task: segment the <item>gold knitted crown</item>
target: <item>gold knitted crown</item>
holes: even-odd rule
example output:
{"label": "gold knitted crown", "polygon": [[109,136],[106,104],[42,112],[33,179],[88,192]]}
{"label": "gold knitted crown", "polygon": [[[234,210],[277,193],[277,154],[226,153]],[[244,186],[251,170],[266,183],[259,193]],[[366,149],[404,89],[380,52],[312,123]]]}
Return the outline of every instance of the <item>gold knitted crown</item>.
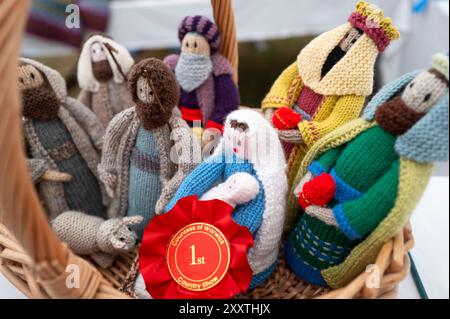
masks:
{"label": "gold knitted crown", "polygon": [[385,17],[382,10],[376,6],[368,3],[364,1],[359,1],[356,6],[356,12],[366,18],[366,22],[368,23],[372,22],[377,25],[383,30],[385,35],[387,36],[390,41],[395,40],[399,38],[400,34],[396,27],[393,24],[391,18]]}

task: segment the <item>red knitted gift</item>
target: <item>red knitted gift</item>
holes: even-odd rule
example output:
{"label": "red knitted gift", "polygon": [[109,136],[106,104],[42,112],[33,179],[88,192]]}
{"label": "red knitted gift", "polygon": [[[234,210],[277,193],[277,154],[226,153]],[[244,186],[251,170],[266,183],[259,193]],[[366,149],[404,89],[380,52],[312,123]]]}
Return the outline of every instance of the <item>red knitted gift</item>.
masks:
{"label": "red knitted gift", "polygon": [[305,183],[301,192],[299,195],[299,202],[300,206],[304,209],[309,206],[321,206],[325,207],[333,197],[335,192],[335,182],[332,176],[326,173],[322,173],[322,174]]}
{"label": "red knitted gift", "polygon": [[302,116],[291,109],[287,107],[282,107],[275,111],[272,120],[274,127],[281,130],[286,130],[296,128],[298,124],[302,119]]}

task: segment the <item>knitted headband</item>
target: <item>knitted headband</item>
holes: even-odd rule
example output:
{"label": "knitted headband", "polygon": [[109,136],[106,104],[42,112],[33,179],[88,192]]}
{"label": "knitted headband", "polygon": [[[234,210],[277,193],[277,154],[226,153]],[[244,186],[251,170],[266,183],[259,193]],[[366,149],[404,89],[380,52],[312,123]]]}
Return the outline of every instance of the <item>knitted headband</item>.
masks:
{"label": "knitted headband", "polygon": [[186,34],[190,32],[194,32],[199,34],[205,37],[209,44],[211,49],[211,52],[214,53],[218,51],[220,43],[220,34],[217,25],[210,20],[204,16],[196,15],[198,16],[186,16],[181,22],[179,26],[178,32],[178,36],[180,41],[181,42]]}
{"label": "knitted headband", "polygon": [[440,73],[445,77],[448,82],[449,78],[449,58],[448,54],[440,53],[438,53],[433,56],[432,63],[432,68],[439,72]]}
{"label": "knitted headband", "polygon": [[369,4],[363,1],[359,1],[356,6],[356,10],[350,16],[348,20],[352,25],[366,33],[376,44],[380,52],[383,52],[390,43],[390,41],[398,39],[400,35],[396,27],[392,23],[391,19],[388,17],[384,17],[383,13],[380,9]]}

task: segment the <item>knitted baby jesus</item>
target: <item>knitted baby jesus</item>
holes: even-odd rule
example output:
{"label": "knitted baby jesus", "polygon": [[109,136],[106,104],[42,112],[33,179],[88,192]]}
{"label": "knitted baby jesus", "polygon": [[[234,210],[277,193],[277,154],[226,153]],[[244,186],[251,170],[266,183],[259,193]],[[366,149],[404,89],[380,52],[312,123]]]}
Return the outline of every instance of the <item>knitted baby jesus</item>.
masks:
{"label": "knitted baby jesus", "polygon": [[[305,212],[288,240],[286,247],[286,258],[289,265],[297,275],[313,284],[325,286],[329,284],[335,286],[338,278],[351,268],[355,267],[355,263],[350,267],[328,272],[328,268],[342,263],[355,247],[374,231],[387,218],[394,218],[383,224],[386,228],[380,233],[389,234],[388,229],[395,226],[389,236],[393,237],[403,226],[413,208],[419,197],[428,177],[426,172],[430,171],[428,163],[438,160],[445,160],[448,156],[448,56],[438,55],[434,58],[432,68],[426,71],[409,73],[381,90],[368,105],[364,113],[364,118],[353,122],[354,126],[343,132],[332,133],[319,142],[318,153],[322,154],[309,164],[308,171],[300,182],[295,191],[301,205]],[[376,248],[375,236],[371,236],[370,249],[360,249],[359,252]],[[409,177],[414,188],[407,190],[405,182]],[[396,213],[389,214],[396,207]]]}
{"label": "knitted baby jesus", "polygon": [[254,199],[258,195],[260,188],[259,184],[255,177],[247,173],[243,172],[239,172],[232,175],[224,182],[214,187],[201,196],[200,200],[207,200],[218,199],[226,202],[230,205],[234,207],[240,204],[244,204]]}

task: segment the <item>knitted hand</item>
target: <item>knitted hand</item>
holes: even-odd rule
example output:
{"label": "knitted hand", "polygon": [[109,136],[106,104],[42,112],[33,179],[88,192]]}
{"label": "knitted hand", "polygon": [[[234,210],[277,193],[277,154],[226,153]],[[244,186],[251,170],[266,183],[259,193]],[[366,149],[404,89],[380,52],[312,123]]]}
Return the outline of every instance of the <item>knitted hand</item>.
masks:
{"label": "knitted hand", "polygon": [[331,208],[327,208],[318,206],[310,206],[306,207],[305,212],[309,215],[318,219],[325,223],[325,224],[335,226],[337,227],[338,225],[335,219],[333,211]]}
{"label": "knitted hand", "polygon": [[302,190],[304,185],[314,177],[310,171],[308,171],[302,178],[297,186],[295,187],[294,192],[294,193],[296,196],[298,198]]}
{"label": "knitted hand", "polygon": [[267,108],[263,110],[263,114],[265,119],[272,125],[273,125],[272,119],[274,114],[277,109],[275,108]]}
{"label": "knitted hand", "polygon": [[104,185],[106,193],[110,198],[114,198],[115,197],[117,182],[117,175],[111,172],[108,172],[100,166],[98,168],[99,178],[103,185]]}
{"label": "knitted hand", "polygon": [[301,144],[303,141],[303,139],[299,130],[297,129],[294,129],[290,130],[280,130],[278,131],[278,135],[281,141],[284,141],[293,144]]}
{"label": "knitted hand", "polygon": [[54,170],[49,169],[48,171],[47,169],[41,177],[41,180],[49,181],[54,182],[69,182],[71,181],[73,177],[70,174],[61,172]]}
{"label": "knitted hand", "polygon": [[160,215],[164,210],[164,209],[168,204],[174,195],[174,193],[176,190],[176,188],[170,186],[171,182],[170,180],[163,189],[159,198],[155,206],[155,213],[156,215]]}
{"label": "knitted hand", "polygon": [[232,175],[223,183],[211,189],[202,196],[199,200],[206,200],[217,199],[222,200],[226,202],[230,205],[234,207],[237,205],[246,203],[254,199],[259,193],[260,187],[258,182],[255,177],[247,173],[240,172]]}
{"label": "knitted hand", "polygon": [[302,116],[293,110],[287,107],[282,107],[275,111],[272,118],[273,126],[278,129],[280,130],[284,130],[293,129],[297,127],[298,123],[302,120]]}
{"label": "knitted hand", "polygon": [[325,207],[333,197],[335,193],[335,182],[333,178],[330,174],[323,173],[318,176],[305,183],[300,193],[299,198],[299,203],[302,208],[305,209],[309,206],[318,206]]}

